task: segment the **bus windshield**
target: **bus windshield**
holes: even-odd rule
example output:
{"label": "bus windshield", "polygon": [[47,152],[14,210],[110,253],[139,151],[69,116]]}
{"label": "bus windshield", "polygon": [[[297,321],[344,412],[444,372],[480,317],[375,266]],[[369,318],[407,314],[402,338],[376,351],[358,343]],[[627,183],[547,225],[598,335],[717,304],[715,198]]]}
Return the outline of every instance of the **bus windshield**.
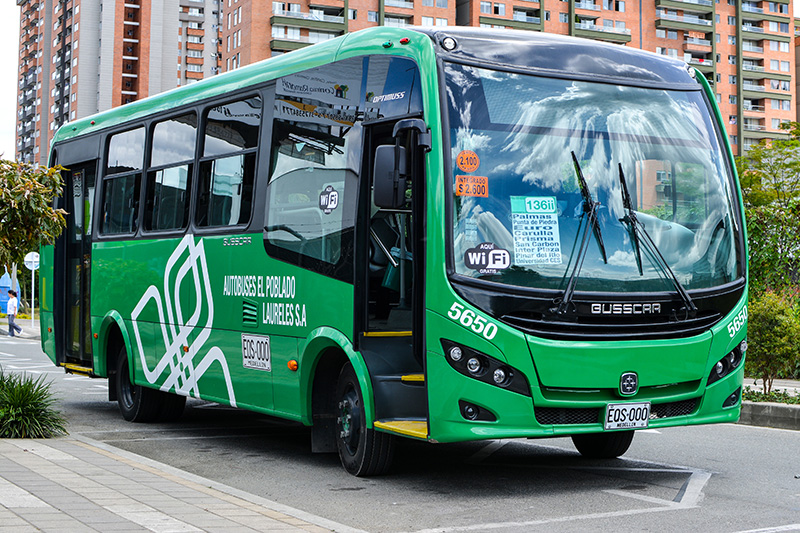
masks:
{"label": "bus windshield", "polygon": [[735,214],[731,172],[712,122],[712,112],[700,90],[678,91],[544,77],[445,63],[453,192],[452,251],[456,275],[532,289],[564,290],[571,282],[578,291],[629,292],[674,291],[677,283],[687,290],[709,288],[733,281],[742,275],[739,228]]}

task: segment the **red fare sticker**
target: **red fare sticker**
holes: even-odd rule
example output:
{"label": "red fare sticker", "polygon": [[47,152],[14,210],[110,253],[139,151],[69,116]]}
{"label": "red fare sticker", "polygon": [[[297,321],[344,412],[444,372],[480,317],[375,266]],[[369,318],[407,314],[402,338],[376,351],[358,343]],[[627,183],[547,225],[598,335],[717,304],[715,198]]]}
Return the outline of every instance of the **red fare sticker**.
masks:
{"label": "red fare sticker", "polygon": [[483,197],[488,197],[488,178],[483,176],[461,175],[456,175],[455,192],[456,196]]}

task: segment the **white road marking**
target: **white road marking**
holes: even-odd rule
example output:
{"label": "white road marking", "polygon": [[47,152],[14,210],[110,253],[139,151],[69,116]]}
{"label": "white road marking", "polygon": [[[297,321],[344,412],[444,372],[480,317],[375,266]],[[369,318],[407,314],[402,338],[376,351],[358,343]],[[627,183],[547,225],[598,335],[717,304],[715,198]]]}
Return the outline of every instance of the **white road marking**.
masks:
{"label": "white road marking", "polygon": [[800,531],[800,524],[791,524],[789,525],[779,526],[767,528],[751,530],[737,532],[740,533],[776,533],[788,531]]}
{"label": "white road marking", "polygon": [[[513,522],[499,522],[476,524],[419,530],[415,533],[451,533],[465,531],[483,531],[513,528],[521,528],[583,520],[593,520],[696,508],[703,495],[702,490],[712,476],[711,472],[688,467],[631,459],[637,463],[652,465],[652,467],[626,467],[576,466],[569,469],[574,470],[636,472],[678,473],[688,474],[689,478],[672,501],[621,490],[609,489],[602,492],[654,504],[656,507],[557,517],[547,519]],[[487,445],[469,459],[483,460],[512,440],[499,440]],[[515,439],[520,444],[564,451],[562,447],[529,442]],[[536,468],[551,469],[565,469],[564,465],[551,467],[537,464]],[[792,529],[775,531],[794,531]],[[771,533],[770,529],[762,533]]]}

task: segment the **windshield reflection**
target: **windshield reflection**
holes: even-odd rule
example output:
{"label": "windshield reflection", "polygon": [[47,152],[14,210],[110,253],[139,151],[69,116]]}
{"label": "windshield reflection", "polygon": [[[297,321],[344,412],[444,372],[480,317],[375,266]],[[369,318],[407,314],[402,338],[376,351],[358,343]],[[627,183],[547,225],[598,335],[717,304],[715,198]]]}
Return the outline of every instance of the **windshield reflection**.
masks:
{"label": "windshield reflection", "polygon": [[[537,77],[447,63],[447,93],[450,123],[453,195],[453,259],[458,275],[526,287],[564,290],[574,266],[588,216],[572,156],[573,151],[583,173],[590,196],[599,204],[594,212],[608,258],[604,258],[598,239],[591,238],[576,284],[576,290],[610,292],[673,291],[675,282],[665,271],[671,269],[680,284],[687,289],[706,288],[729,282],[740,276],[737,226],[733,212],[729,172],[705,103],[699,91],[670,91]],[[640,271],[636,247],[624,222],[626,214],[619,177],[621,166],[624,170],[633,210],[670,268],[666,270],[652,254],[643,254]]]}

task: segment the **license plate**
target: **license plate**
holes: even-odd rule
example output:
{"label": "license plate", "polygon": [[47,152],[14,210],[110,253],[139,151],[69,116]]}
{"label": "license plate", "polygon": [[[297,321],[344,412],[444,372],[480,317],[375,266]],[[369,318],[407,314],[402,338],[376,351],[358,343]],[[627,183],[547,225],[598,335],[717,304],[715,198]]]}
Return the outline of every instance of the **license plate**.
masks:
{"label": "license plate", "polygon": [[605,415],[604,426],[605,430],[630,429],[647,428],[649,423],[650,411],[650,402],[642,402],[640,403],[632,403],[608,404]]}
{"label": "license plate", "polygon": [[243,366],[246,368],[261,370],[271,372],[270,340],[268,336],[262,336],[241,334],[242,342]]}

